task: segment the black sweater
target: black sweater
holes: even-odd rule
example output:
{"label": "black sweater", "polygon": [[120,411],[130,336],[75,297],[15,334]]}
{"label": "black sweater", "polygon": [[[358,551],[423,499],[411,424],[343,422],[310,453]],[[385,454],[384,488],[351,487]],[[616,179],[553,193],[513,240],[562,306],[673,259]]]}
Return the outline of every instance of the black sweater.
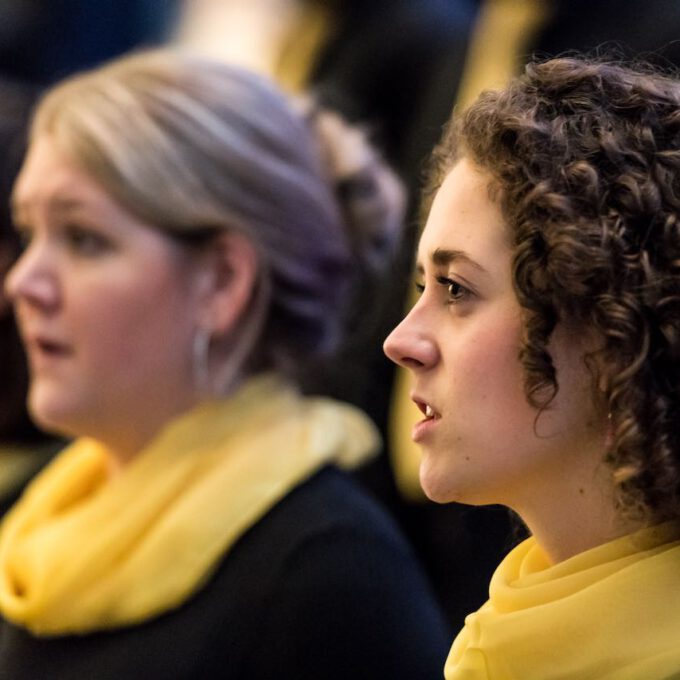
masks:
{"label": "black sweater", "polygon": [[387,516],[340,471],[328,467],[290,493],[238,541],[200,592],[178,609],[138,626],[111,632],[53,638],[38,638],[6,621],[0,621],[0,677],[4,680],[100,680],[219,678],[251,680],[381,680],[439,680],[451,639],[410,551]]}

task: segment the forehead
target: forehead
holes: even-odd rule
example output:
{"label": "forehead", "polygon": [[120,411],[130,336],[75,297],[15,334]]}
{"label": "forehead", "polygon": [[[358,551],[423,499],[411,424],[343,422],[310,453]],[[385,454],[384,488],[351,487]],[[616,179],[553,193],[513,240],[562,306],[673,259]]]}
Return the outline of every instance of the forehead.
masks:
{"label": "forehead", "polygon": [[460,252],[482,265],[486,262],[492,264],[495,258],[509,256],[510,246],[508,232],[498,203],[493,199],[490,191],[491,177],[466,159],[462,159],[449,171],[436,195],[419,244],[418,260],[421,267],[431,263],[437,250],[450,250]]}
{"label": "forehead", "polygon": [[63,154],[51,138],[41,135],[31,142],[14,187],[14,196],[18,199],[40,193],[46,193],[68,180],[75,173],[75,168],[65,160]]}
{"label": "forehead", "polygon": [[57,208],[69,205],[74,198],[80,201],[100,203],[106,198],[106,192],[90,177],[66,156],[49,136],[41,135],[31,142],[28,151],[12,192],[12,206],[15,211],[27,210],[37,205],[46,204]]}

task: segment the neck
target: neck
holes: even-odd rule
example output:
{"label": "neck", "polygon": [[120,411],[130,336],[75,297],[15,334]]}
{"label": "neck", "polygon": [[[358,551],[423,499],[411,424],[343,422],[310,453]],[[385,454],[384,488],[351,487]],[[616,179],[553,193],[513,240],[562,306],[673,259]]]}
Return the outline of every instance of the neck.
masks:
{"label": "neck", "polygon": [[165,423],[159,423],[143,429],[135,429],[134,431],[124,432],[120,430],[109,434],[103,432],[94,437],[106,450],[109,456],[109,470],[111,478],[117,476],[158,434]]}
{"label": "neck", "polygon": [[97,423],[97,427],[79,428],[73,433],[77,436],[86,436],[99,442],[107,451],[110,457],[110,471],[112,476],[117,475],[149,445],[169,423],[196,406],[201,399],[193,398],[155,406],[150,403],[144,413],[130,413],[121,409],[116,418],[112,418],[105,423]]}
{"label": "neck", "polygon": [[603,465],[596,473],[584,479],[567,479],[560,489],[552,488],[536,494],[522,507],[518,506],[514,508],[522,518],[539,544],[553,564],[563,561],[575,555],[629,534],[643,527],[643,522],[624,518],[616,508],[610,472]]}

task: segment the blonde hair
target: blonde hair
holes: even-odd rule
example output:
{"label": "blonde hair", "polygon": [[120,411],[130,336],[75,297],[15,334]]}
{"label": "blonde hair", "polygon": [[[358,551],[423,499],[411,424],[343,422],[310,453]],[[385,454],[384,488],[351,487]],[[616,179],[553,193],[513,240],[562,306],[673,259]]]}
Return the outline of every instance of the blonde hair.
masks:
{"label": "blonde hair", "polygon": [[169,49],[138,53],[65,80],[46,94],[35,113],[31,137],[48,133],[61,150],[129,211],[159,229],[182,240],[204,243],[220,230],[237,230],[248,236],[258,251],[261,265],[253,302],[240,327],[240,355],[250,371],[272,368],[293,371],[307,357],[328,352],[340,338],[344,303],[357,274],[374,271],[387,261],[402,225],[404,201],[399,183],[360,134],[333,115],[317,110],[311,100],[291,101],[266,80],[240,68]]}

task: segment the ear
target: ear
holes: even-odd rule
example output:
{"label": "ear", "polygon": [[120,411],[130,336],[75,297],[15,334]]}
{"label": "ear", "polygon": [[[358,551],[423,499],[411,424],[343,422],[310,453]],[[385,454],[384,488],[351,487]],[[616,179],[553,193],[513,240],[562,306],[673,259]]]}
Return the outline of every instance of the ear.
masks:
{"label": "ear", "polygon": [[237,232],[224,232],[216,237],[211,243],[202,263],[203,268],[201,279],[201,296],[200,313],[201,325],[209,328],[214,336],[224,336],[230,333],[241,319],[251,300],[256,283],[259,269],[259,258],[255,247],[249,237]]}

